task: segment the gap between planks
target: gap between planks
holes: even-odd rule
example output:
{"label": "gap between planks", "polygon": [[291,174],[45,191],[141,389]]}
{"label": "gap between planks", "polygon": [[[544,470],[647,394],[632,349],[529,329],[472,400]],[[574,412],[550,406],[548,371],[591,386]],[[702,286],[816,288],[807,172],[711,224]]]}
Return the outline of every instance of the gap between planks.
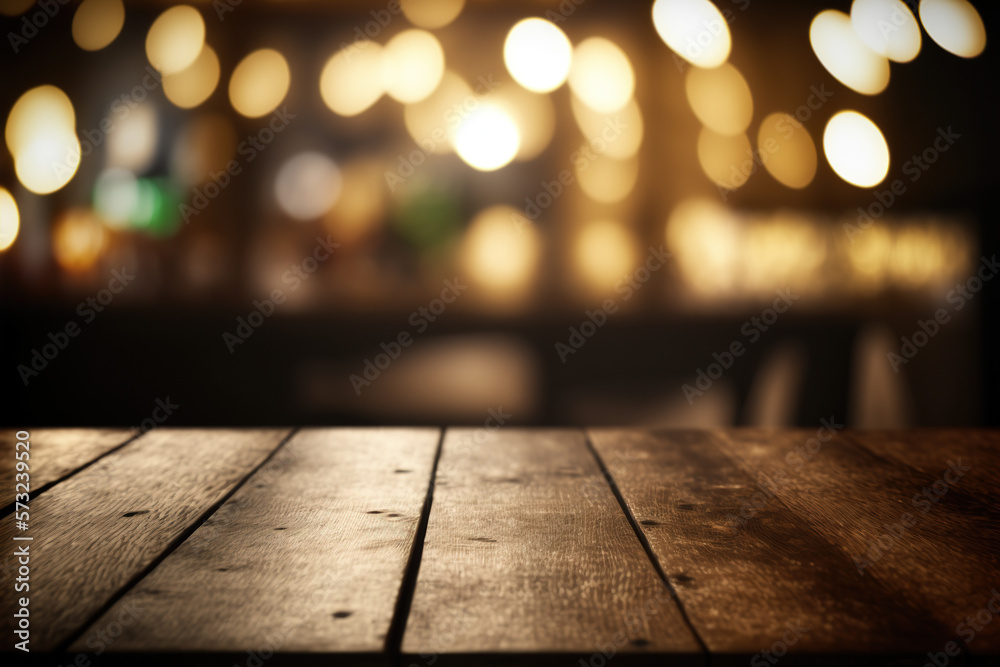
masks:
{"label": "gap between planks", "polygon": [[709,664],[709,651],[707,646],[689,616],[682,601],[670,581],[659,560],[654,553],[649,541],[624,498],[614,479],[612,474],[591,441],[588,429],[581,429],[586,446],[595,460],[627,520],[631,526],[647,557],[661,581],[670,593],[671,598],[677,606],[681,617],[699,646],[705,659],[705,665]]}
{"label": "gap between planks", "polygon": [[269,463],[279,451],[281,451],[300,429],[295,427],[290,429],[273,450],[254,467],[247,472],[224,496],[207,508],[154,559],[150,563],[146,568],[138,572],[85,621],[76,632],[71,633],[53,650],[53,654],[67,654],[74,642],[82,638],[83,634],[106,613],[111,609],[134,587],[155,569],[196,531],[208,519],[221,507],[259,470]]}
{"label": "gap between planks", "polygon": [[432,504],[438,466],[441,456],[447,428],[441,427],[439,433],[439,437],[429,477],[428,487],[411,550],[397,597],[396,605],[386,638],[385,645],[390,664],[402,666],[402,644],[419,574]]}
{"label": "gap between planks", "polygon": [[[435,655],[439,665],[551,665],[557,657],[575,665],[601,653],[598,639],[614,637],[618,664],[648,664],[667,655],[685,665],[704,665],[705,653],[682,618],[670,592],[656,573],[607,482],[580,429],[506,429],[490,447],[463,448],[473,429],[449,429],[445,436],[422,564],[402,646],[403,656],[417,663]],[[641,604],[656,603],[647,614]]]}
{"label": "gap between planks", "polygon": [[[124,440],[87,461],[56,478],[46,482],[29,493],[29,504],[42,494],[94,465],[106,457],[122,449],[142,437],[145,433],[138,433],[127,437],[123,434]],[[5,518],[15,510],[16,502],[12,502],[0,509],[0,518]],[[18,429],[31,433],[32,429]]]}

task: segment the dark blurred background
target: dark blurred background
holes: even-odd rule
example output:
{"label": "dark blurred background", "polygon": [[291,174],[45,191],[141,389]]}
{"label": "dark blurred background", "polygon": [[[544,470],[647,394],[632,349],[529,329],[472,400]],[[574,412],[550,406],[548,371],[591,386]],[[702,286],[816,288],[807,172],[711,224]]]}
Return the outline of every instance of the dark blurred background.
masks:
{"label": "dark blurred background", "polygon": [[[829,417],[859,427],[998,424],[997,281],[968,282],[1000,246],[994,214],[999,158],[994,43],[975,57],[955,56],[922,30],[922,49],[911,63],[892,62],[889,84],[880,94],[859,94],[824,68],[810,43],[810,23],[824,9],[851,12],[851,1],[717,1],[733,42],[727,65],[702,72],[673,53],[655,29],[649,0],[480,1],[350,2],[303,0],[192,3],[205,29],[165,1],[124,2],[104,1],[35,3],[0,0],[0,111],[8,124],[0,161],[0,380],[4,425],[484,424],[491,415],[510,423],[670,426],[811,425]],[[823,138],[829,120],[846,109],[860,112],[880,129],[891,154],[885,179],[859,188],[831,166],[830,151],[856,155],[851,136]],[[575,46],[569,80],[548,93],[529,92],[522,83],[559,76],[557,40],[551,58],[517,58],[517,40],[505,41],[513,26],[528,17],[546,18]],[[988,34],[996,23],[996,3],[977,4]]]}

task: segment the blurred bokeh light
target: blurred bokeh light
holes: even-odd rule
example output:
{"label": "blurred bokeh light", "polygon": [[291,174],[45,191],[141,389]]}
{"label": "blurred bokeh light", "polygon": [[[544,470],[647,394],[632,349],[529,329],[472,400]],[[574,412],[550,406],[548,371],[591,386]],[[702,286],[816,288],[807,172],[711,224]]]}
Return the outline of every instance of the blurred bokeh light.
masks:
{"label": "blurred bokeh light", "polygon": [[195,108],[207,100],[215,90],[220,80],[220,63],[215,51],[206,44],[194,62],[181,71],[163,76],[163,87],[165,96],[176,106],[185,109]]}
{"label": "blurred bokeh light", "polygon": [[529,18],[521,21],[512,27],[506,38],[503,55],[507,69],[515,80],[527,89],[539,93],[551,92],[563,84],[569,75],[573,54],[572,45],[562,30],[551,22],[538,18]]}
{"label": "blurred bokeh light", "polygon": [[818,158],[816,147],[811,137],[803,125],[791,114],[779,112],[768,115],[761,123],[758,135],[758,150],[764,167],[774,178],[787,187],[798,189],[806,188],[813,180],[816,174]]}
{"label": "blurred bokeh light", "polygon": [[431,29],[441,28],[449,24],[457,18],[461,12],[466,0],[400,0],[400,7],[403,13],[409,21],[420,28]]}
{"label": "blurred bokeh light", "polygon": [[140,208],[140,191],[137,178],[131,171],[121,168],[112,168],[101,173],[98,177],[94,187],[94,210],[103,222],[113,229],[126,229]]}
{"label": "blurred bokeh light", "polygon": [[557,118],[555,107],[549,95],[534,93],[517,86],[504,86],[493,93],[490,102],[506,112],[514,122],[518,130],[519,144],[516,159],[520,161],[531,161],[538,157],[550,144],[555,134]]}
{"label": "blurred bokeh light", "polygon": [[319,218],[329,211],[337,201],[342,187],[342,177],[339,169],[332,159],[318,152],[304,152],[292,157],[281,166],[275,181],[275,194],[279,205],[286,214],[295,219],[305,221]]}
{"label": "blurred bokeh light", "polygon": [[922,24],[932,39],[942,48],[956,55],[966,58],[973,58],[982,53],[986,46],[986,29],[981,17],[975,7],[965,0],[920,0],[919,13]]}
{"label": "blurred bokeh light", "polygon": [[604,203],[611,203],[623,200],[632,192],[638,179],[640,166],[638,158],[634,157],[621,160],[606,156],[601,156],[597,159],[576,165],[576,175],[583,190],[591,199]]}
{"label": "blurred bokeh light", "polygon": [[7,189],[0,187],[0,251],[4,251],[11,247],[17,238],[20,226],[20,220],[19,211],[16,202],[13,197]]}
{"label": "blurred bokeh light", "polygon": [[159,115],[152,103],[144,102],[131,109],[127,115],[122,116],[114,130],[107,135],[107,162],[109,166],[125,168],[140,173],[146,170],[155,159],[159,141]]}
{"label": "blurred bokeh light", "polygon": [[703,127],[698,136],[697,149],[698,160],[705,175],[719,187],[734,190],[743,186],[751,176],[755,165],[753,152],[750,141],[746,134],[722,135]]}
{"label": "blurred bokeh light", "polygon": [[470,113],[460,124],[455,134],[455,146],[457,154],[470,166],[481,171],[492,171],[502,168],[511,162],[517,154],[520,146],[520,135],[516,124],[510,114],[497,104],[486,102]]}
{"label": "blurred bokeh light", "polygon": [[234,70],[229,83],[229,97],[234,109],[242,115],[251,118],[261,117],[275,110],[285,98],[289,89],[291,76],[288,64],[284,57],[276,50],[265,48],[252,52],[242,59]]}
{"label": "blurred bokeh light", "polygon": [[348,244],[358,243],[379,228],[384,218],[386,208],[382,166],[379,161],[371,158],[357,158],[345,164],[341,170],[342,185],[340,189],[340,193],[333,206],[324,217],[324,225],[341,243]]}
{"label": "blurred bokeh light", "polygon": [[913,14],[902,0],[853,0],[850,15],[853,27],[860,38],[869,48],[893,61],[903,63],[912,61],[919,54],[922,42],[920,28]]}
{"label": "blurred bokeh light", "polygon": [[476,286],[486,291],[491,299],[504,303],[515,303],[529,291],[534,281],[541,257],[542,245],[539,233],[533,225],[522,222],[523,217],[517,210],[507,206],[494,206],[478,213],[471,221],[463,239],[461,252],[463,271]]}
{"label": "blurred bokeh light", "polygon": [[827,159],[834,171],[844,180],[859,187],[872,187],[882,182],[888,173],[890,161],[889,148],[881,131],[872,121],[863,115],[854,111],[842,111],[833,116],[828,123],[824,132],[823,145]]}
{"label": "blurred bokeh light", "polygon": [[70,272],[81,272],[92,268],[98,261],[107,241],[107,235],[96,216],[89,209],[75,208],[66,211],[56,223],[53,232],[53,252],[56,260],[62,268]]}
{"label": "blurred bokeh light", "polygon": [[122,0],[84,0],[77,8],[73,18],[72,29],[73,39],[80,48],[89,51],[95,51],[106,47],[118,36],[124,24],[125,18],[125,10]]}
{"label": "blurred bokeh light", "polygon": [[166,10],[156,19],[150,28],[146,40],[146,53],[150,63],[163,74],[172,74],[187,68],[196,60],[204,45],[206,28],[203,18],[195,8],[183,4]]}
{"label": "blurred bokeh light", "polygon": [[81,146],[74,132],[63,128],[52,128],[31,138],[15,157],[15,171],[20,182],[30,191],[40,195],[49,194],[62,188],[73,178],[79,166],[81,157]]}
{"label": "blurred bokeh light", "polygon": [[480,104],[471,87],[461,76],[449,70],[444,72],[441,82],[430,96],[418,102],[405,105],[403,114],[405,126],[414,142],[421,146],[432,145],[435,152],[452,153],[456,133],[462,117],[469,113]]}
{"label": "blurred bokeh light", "polygon": [[708,0],[655,0],[652,9],[652,16],[655,29],[667,45],[679,56],[695,65],[706,68],[715,68],[728,60],[732,42],[727,20],[715,5]]}
{"label": "blurred bokeh light", "polygon": [[825,10],[814,18],[810,27],[809,38],[814,52],[822,64],[838,81],[862,94],[873,95],[880,93],[888,86],[890,75],[888,59],[868,47],[855,30],[850,16],[842,12],[834,10]]}
{"label": "blurred bokeh light", "polygon": [[30,143],[47,132],[64,130],[75,133],[76,117],[73,105],[68,96],[59,88],[49,85],[43,85],[31,89],[20,96],[8,114],[5,129],[5,137],[8,148],[15,158]]}
{"label": "blurred bokeh light", "polygon": [[740,72],[728,62],[714,69],[707,69],[692,67],[686,75],[685,88],[688,101],[694,113],[701,123],[719,134],[732,135],[744,133],[749,126],[753,115],[753,100],[749,86]]}
{"label": "blurred bokeh light", "polygon": [[740,251],[738,234],[739,226],[735,216],[726,208],[715,201],[704,199],[691,199],[680,202],[673,210],[667,223],[665,236],[667,247],[675,249],[685,281],[696,293],[717,296],[729,293],[736,283]]}
{"label": "blurred bokeh light", "polygon": [[355,43],[344,47],[331,56],[322,70],[320,81],[320,91],[323,101],[333,112],[343,116],[354,116],[368,109],[379,100],[386,91],[385,57],[383,48],[379,44],[366,40],[360,40]]}
{"label": "blurred bokeh light", "polygon": [[575,265],[582,278],[582,282],[596,297],[611,295],[619,281],[627,280],[628,276],[635,270],[638,260],[634,238],[628,229],[619,222],[611,220],[598,220],[584,223],[575,235],[573,246]]}
{"label": "blurred bokeh light", "polygon": [[422,30],[410,29],[395,35],[386,45],[384,52],[384,73],[387,91],[392,98],[403,103],[413,103],[421,101],[430,95],[441,81],[445,68],[445,54],[435,35]]}
{"label": "blurred bokeh light", "polygon": [[571,107],[574,118],[585,140],[589,142],[606,137],[609,129],[613,129],[609,141],[604,141],[602,154],[619,159],[624,159],[636,155],[642,145],[645,129],[643,117],[637,102],[633,98],[620,110],[610,114],[603,114],[593,110],[574,96],[571,100]]}
{"label": "blurred bokeh light", "polygon": [[588,107],[598,113],[610,114],[618,111],[627,104],[632,97],[635,83],[633,68],[626,54],[615,44],[609,40],[599,37],[592,37],[583,41],[574,48],[569,78],[569,84],[574,95]]}
{"label": "blurred bokeh light", "polygon": [[35,2],[35,0],[0,0],[0,14],[7,16],[17,16],[28,10]]}

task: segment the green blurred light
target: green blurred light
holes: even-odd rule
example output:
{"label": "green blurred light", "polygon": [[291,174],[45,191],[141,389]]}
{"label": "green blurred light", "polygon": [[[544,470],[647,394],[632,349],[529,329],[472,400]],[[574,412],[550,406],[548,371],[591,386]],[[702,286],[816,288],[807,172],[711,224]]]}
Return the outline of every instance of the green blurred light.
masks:
{"label": "green blurred light", "polygon": [[133,227],[147,232],[155,236],[169,236],[175,233],[179,226],[179,210],[180,200],[172,183],[164,179],[150,179],[144,178],[138,180],[139,193],[139,202],[130,221]]}
{"label": "green blurred light", "polygon": [[92,197],[95,211],[109,228],[121,230],[129,228],[160,237],[173,235],[179,229],[180,215],[179,209],[181,200],[177,186],[170,180],[162,178],[137,178],[129,171],[122,169],[112,169],[101,174],[95,184]]}
{"label": "green blurred light", "polygon": [[460,207],[456,197],[452,193],[441,190],[426,189],[406,198],[398,204],[391,218],[391,225],[404,241],[421,250],[430,250],[439,248],[458,236],[462,222]]}

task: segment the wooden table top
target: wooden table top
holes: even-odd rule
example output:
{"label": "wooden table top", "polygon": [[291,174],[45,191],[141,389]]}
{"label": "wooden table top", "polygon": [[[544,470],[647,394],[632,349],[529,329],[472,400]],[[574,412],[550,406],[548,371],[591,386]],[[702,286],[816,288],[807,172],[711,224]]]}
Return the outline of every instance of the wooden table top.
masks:
{"label": "wooden table top", "polygon": [[[1,432],[3,651],[15,651],[22,595],[28,598],[31,657],[39,664],[150,664],[158,662],[256,666],[284,664],[477,665],[622,665],[787,664],[1000,665],[1000,432],[976,430],[854,432],[826,423],[817,430],[728,430],[708,431],[317,428],[299,429],[155,429],[137,438],[122,430],[31,430],[29,508],[15,507],[15,431]],[[27,578],[14,551],[27,546],[30,555]],[[21,578],[31,589],[14,593]]]}

